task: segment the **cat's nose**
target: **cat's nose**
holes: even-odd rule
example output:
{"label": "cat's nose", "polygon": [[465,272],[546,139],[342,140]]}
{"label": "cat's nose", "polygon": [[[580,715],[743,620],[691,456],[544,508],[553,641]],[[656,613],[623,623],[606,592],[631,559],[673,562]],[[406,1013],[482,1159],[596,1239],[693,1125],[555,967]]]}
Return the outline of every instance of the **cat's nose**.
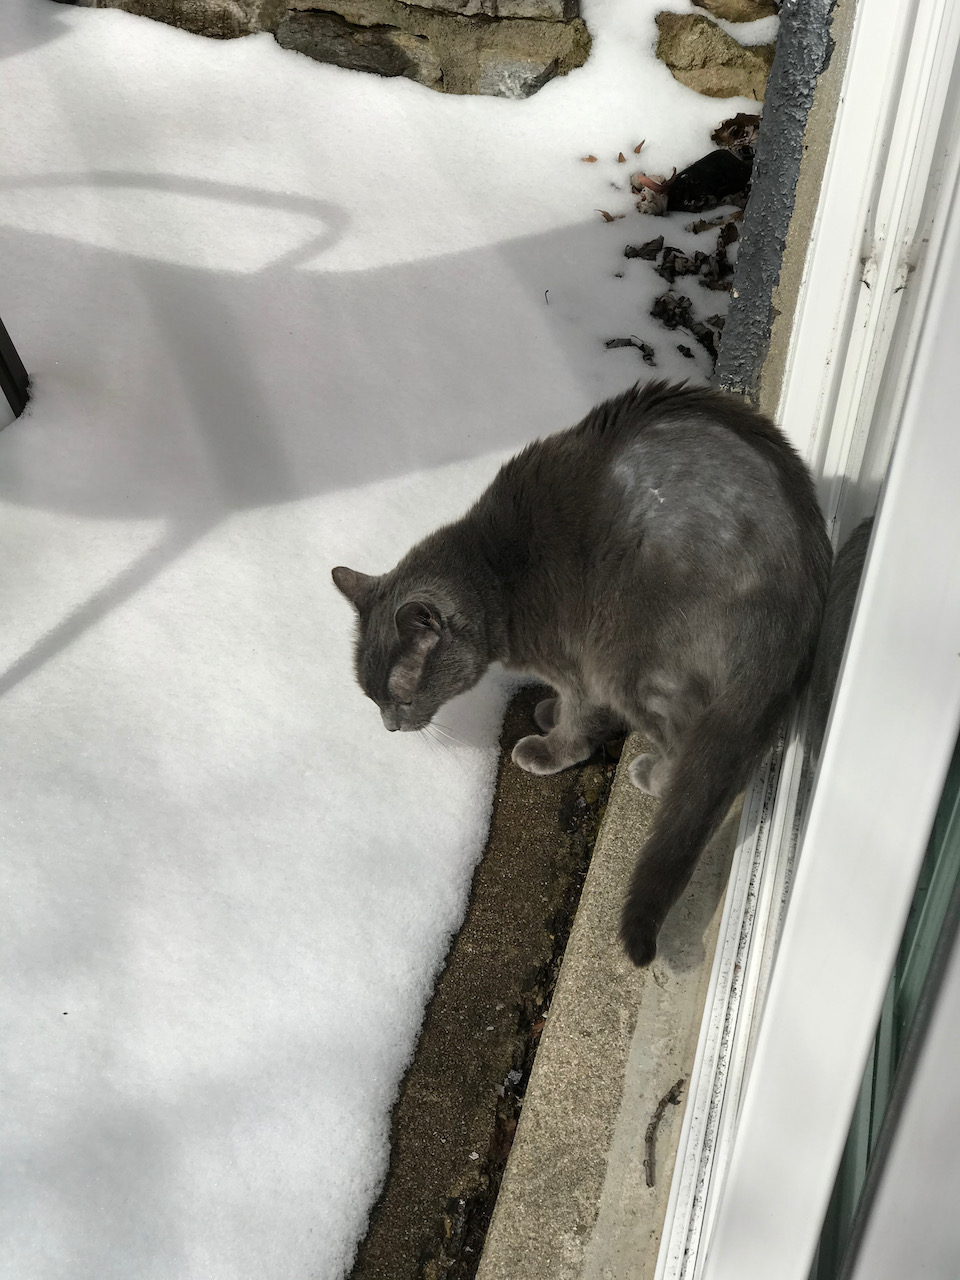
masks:
{"label": "cat's nose", "polygon": [[388,707],[381,709],[381,715],[384,726],[389,732],[397,731],[399,727],[396,709]]}

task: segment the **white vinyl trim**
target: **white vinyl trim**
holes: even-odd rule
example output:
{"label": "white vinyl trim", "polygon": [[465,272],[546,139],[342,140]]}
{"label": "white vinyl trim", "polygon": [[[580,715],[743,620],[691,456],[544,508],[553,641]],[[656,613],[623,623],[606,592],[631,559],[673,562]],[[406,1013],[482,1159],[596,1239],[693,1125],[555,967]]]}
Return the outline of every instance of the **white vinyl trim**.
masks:
{"label": "white vinyl trim", "polygon": [[712,1202],[711,1191],[717,1135],[723,1133],[722,1114],[737,1099],[745,1059],[735,1048],[749,1018],[751,990],[745,983],[751,940],[764,931],[757,919],[768,903],[767,851],[771,827],[770,816],[781,771],[782,748],[778,747],[761,771],[746,797],[720,928],[718,942],[678,1148],[663,1237],[673,1247],[661,1247],[655,1280],[674,1280],[693,1275],[698,1246]]}
{"label": "white vinyl trim", "polygon": [[[914,369],[921,333],[944,250],[947,209],[957,186],[959,5],[950,0],[859,0],[836,125],[795,318],[780,411],[781,423],[821,480],[821,494],[835,543],[874,508]],[[697,1054],[658,1259],[656,1280],[710,1280],[728,1273],[705,1268],[707,1243],[722,1207],[727,1169],[739,1141],[740,1094],[751,1064],[792,879],[797,832],[802,817],[803,737],[792,725],[785,751],[778,751],[748,792]],[[955,472],[960,506],[960,468]]]}
{"label": "white vinyl trim", "polygon": [[[888,361],[892,346],[908,364],[913,350],[896,326],[903,303],[929,289],[929,273],[918,273],[941,223],[934,217],[945,167],[952,163],[949,134],[954,124],[956,82],[954,68],[960,32],[960,7],[951,0],[859,0],[840,104],[796,309],[778,415],[780,424],[820,478],[821,496],[831,530],[836,520],[843,486],[856,476],[871,431],[875,432],[880,388],[888,381]],[[889,443],[903,395],[879,405]],[[888,459],[882,456],[877,483]]]}
{"label": "white vinyl trim", "polygon": [[907,912],[960,719],[960,438],[955,419],[960,396],[960,319],[954,302],[960,289],[960,206],[950,208],[947,251],[934,290],[879,515],[812,801],[792,893],[703,1275],[705,1280],[803,1280],[810,1265],[876,1021]]}

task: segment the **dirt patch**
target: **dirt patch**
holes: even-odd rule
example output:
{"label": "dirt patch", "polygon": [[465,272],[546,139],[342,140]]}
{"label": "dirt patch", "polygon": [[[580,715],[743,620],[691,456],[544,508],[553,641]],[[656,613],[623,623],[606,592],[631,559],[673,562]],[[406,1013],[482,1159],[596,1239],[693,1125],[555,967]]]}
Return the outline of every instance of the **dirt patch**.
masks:
{"label": "dirt patch", "polygon": [[470,906],[429,1005],[417,1049],[393,1115],[390,1172],[349,1280],[473,1280],[522,1105],[523,1097],[614,774],[620,743],[611,745],[586,764],[546,779],[524,773],[510,762],[509,751],[515,741],[531,731],[533,707],[544,691],[525,688],[508,707],[501,739],[502,757],[487,847],[474,879]]}

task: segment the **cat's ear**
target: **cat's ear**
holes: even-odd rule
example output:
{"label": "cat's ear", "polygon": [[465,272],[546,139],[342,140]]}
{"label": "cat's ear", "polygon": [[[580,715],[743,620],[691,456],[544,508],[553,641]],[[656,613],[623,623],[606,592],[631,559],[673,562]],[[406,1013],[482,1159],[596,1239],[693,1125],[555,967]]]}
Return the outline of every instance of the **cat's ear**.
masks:
{"label": "cat's ear", "polygon": [[412,641],[421,649],[431,648],[439,637],[442,625],[440,612],[432,605],[424,601],[410,601],[399,607],[395,615],[395,623],[400,640],[406,642]]}
{"label": "cat's ear", "polygon": [[355,571],[343,566],[337,566],[332,571],[333,582],[341,593],[358,609],[367,601],[377,580],[374,576]]}
{"label": "cat's ear", "polygon": [[400,653],[389,676],[388,689],[391,696],[403,702],[410,702],[415,696],[423,675],[424,666],[429,654],[439,642],[441,626],[440,613],[431,605],[422,601],[410,601],[399,607],[395,614],[395,624],[401,643]]}

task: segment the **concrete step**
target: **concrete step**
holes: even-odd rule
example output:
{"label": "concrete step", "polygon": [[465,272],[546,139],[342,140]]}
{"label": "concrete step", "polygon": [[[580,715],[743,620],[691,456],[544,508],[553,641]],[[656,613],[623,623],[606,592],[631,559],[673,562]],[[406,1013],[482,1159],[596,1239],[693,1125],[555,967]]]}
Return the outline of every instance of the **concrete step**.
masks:
{"label": "concrete step", "polygon": [[625,956],[617,938],[620,908],[635,859],[657,804],[629,783],[626,767],[641,748],[639,735],[627,741],[598,839],[524,1102],[521,1117],[483,1252],[477,1280],[652,1280],[716,942],[727,879],[739,822],[738,803],[702,857],[688,889],[663,926],[657,959],[649,969],[637,971]]}

